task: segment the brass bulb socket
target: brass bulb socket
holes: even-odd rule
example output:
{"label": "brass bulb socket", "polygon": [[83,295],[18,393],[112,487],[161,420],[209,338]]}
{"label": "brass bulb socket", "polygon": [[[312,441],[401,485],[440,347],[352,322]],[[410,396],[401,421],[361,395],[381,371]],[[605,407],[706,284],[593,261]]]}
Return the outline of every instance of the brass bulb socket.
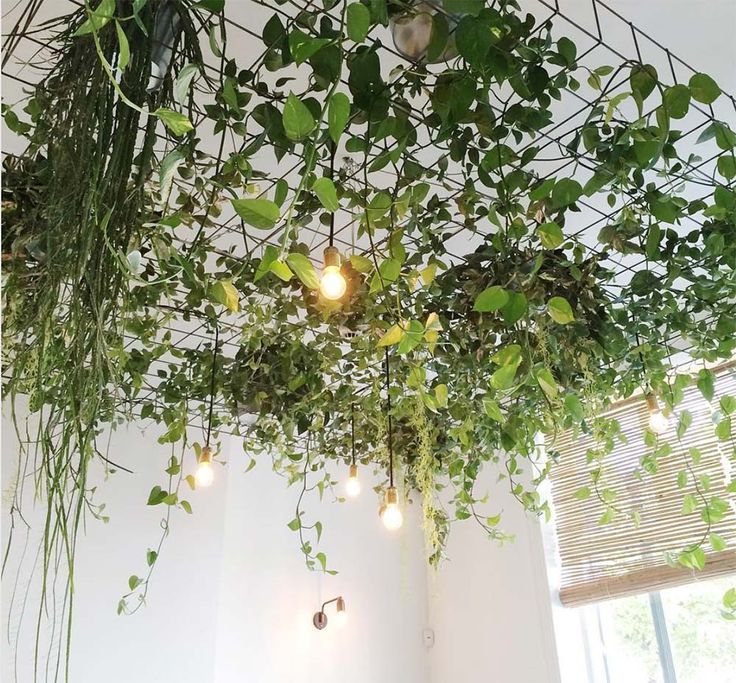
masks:
{"label": "brass bulb socket", "polygon": [[358,469],[357,464],[351,464],[349,468],[349,477],[352,478],[357,478],[358,474]]}
{"label": "brass bulb socket", "polygon": [[198,458],[198,463],[212,463],[213,459],[212,452],[209,446],[204,446],[202,449]]}
{"label": "brass bulb socket", "polygon": [[392,505],[398,505],[398,494],[397,489],[393,486],[387,487],[385,498],[385,506]]}
{"label": "brass bulb socket", "polygon": [[324,267],[335,266],[339,268],[341,264],[340,254],[336,247],[332,246],[328,246],[324,251]]}
{"label": "brass bulb socket", "polygon": [[336,610],[338,613],[347,611],[346,610],[345,602],[342,597],[338,597],[336,603]]}
{"label": "brass bulb socket", "polygon": [[650,392],[646,394],[646,401],[649,413],[651,414],[660,412],[660,408],[657,397],[654,393]]}

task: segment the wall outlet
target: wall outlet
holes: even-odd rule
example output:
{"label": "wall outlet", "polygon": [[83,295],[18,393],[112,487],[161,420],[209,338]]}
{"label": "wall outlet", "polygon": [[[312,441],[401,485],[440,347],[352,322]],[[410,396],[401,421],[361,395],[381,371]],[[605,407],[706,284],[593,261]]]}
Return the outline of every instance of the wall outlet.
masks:
{"label": "wall outlet", "polygon": [[435,634],[433,629],[429,628],[424,628],[422,634],[424,646],[428,649],[432,648],[435,643]]}

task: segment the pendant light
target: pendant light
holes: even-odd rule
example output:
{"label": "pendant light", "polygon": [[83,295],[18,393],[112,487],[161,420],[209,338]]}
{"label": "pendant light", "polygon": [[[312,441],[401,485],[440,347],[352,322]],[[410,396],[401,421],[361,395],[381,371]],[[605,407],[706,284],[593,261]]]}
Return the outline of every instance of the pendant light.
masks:
{"label": "pendant light", "polygon": [[387,399],[388,433],[389,469],[389,486],[386,491],[385,496],[384,503],[379,510],[379,514],[385,527],[389,530],[397,530],[402,526],[403,520],[403,515],[399,506],[398,499],[398,493],[394,483],[393,447],[392,440],[392,420],[391,409],[389,356],[388,347],[385,350],[385,367]]}
{"label": "pendant light", "polygon": [[356,497],[361,492],[361,485],[358,476],[358,468],[356,463],[355,446],[355,434],[354,411],[354,403],[351,406],[351,463],[349,469],[349,475],[346,484],[346,494],[350,497]]}
{"label": "pendant light", "polygon": [[661,435],[665,433],[669,427],[669,420],[660,407],[656,394],[650,391],[646,395],[646,401],[649,414],[649,428],[655,435]]}
{"label": "pendant light", "polygon": [[219,341],[219,327],[215,320],[215,335],[212,360],[212,364],[210,386],[210,398],[207,429],[206,436],[206,442],[197,459],[198,463],[195,473],[195,482],[198,487],[208,487],[213,483],[214,479],[213,456],[210,446],[210,441],[212,425],[216,371],[217,353]]}
{"label": "pendant light", "polygon": [[[332,301],[339,300],[345,294],[347,287],[347,283],[341,271],[341,261],[339,251],[333,246],[334,238],[335,213],[331,212],[330,219],[329,246],[325,249],[324,254],[323,269],[320,281],[320,291],[323,297]],[[334,180],[334,161],[336,146],[333,141],[331,149],[330,166],[330,179]]]}

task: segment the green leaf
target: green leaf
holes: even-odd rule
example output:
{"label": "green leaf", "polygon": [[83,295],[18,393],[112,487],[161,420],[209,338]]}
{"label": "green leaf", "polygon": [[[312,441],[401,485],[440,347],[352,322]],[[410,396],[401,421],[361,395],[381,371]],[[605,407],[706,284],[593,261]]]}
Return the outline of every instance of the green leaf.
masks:
{"label": "green leaf", "polygon": [[116,4],[116,0],[102,0],[94,10],[89,10],[87,20],[80,25],[73,35],[75,37],[92,33],[97,32],[107,24],[115,16]]}
{"label": "green leaf", "polygon": [[508,303],[509,299],[509,294],[503,287],[497,286],[491,286],[480,293],[476,298],[474,303],[473,310],[477,312],[490,312],[498,310]]}
{"label": "green leaf", "polygon": [[572,67],[575,63],[577,55],[577,49],[575,43],[567,37],[561,37],[557,43],[557,49],[559,53],[563,58],[568,67]]}
{"label": "green leaf", "polygon": [[561,208],[572,204],[579,199],[583,192],[582,186],[574,179],[564,178],[556,182],[551,194],[552,202],[555,208]]}
{"label": "green leaf", "polygon": [[273,202],[266,199],[235,199],[230,201],[234,209],[244,222],[253,227],[261,229],[269,229],[274,227],[280,216],[280,208]]}
{"label": "green leaf", "polygon": [[307,256],[298,252],[292,252],[287,257],[287,262],[292,269],[303,284],[310,289],[316,290],[319,289],[320,281],[316,271],[312,263]]}
{"label": "green leaf", "polygon": [[118,21],[115,22],[119,48],[118,61],[117,67],[123,72],[127,68],[130,58],[130,50],[128,40],[124,30]]}
{"label": "green leaf", "polygon": [[501,310],[503,318],[504,324],[509,327],[514,325],[526,315],[528,310],[528,301],[524,294],[516,292],[508,292],[509,296],[509,301]]}
{"label": "green leaf", "polygon": [[370,12],[366,6],[359,2],[355,2],[348,5],[346,10],[347,28],[347,32],[350,39],[359,44],[364,41],[369,31],[371,21]]}
{"label": "green leaf", "polygon": [[550,370],[546,368],[541,368],[536,374],[537,382],[549,399],[555,399],[558,394],[558,387]]}
{"label": "green leaf", "polygon": [[518,366],[517,364],[511,364],[507,365],[504,365],[498,369],[492,374],[490,382],[491,386],[496,389],[501,390],[509,389],[513,386]]}
{"label": "green leaf", "polygon": [[263,255],[254,276],[254,282],[257,282],[270,272],[271,272],[271,265],[278,259],[279,251],[274,245],[266,245]]}
{"label": "green leaf", "polygon": [[128,580],[128,584],[129,588],[131,591],[136,589],[142,582],[140,578],[135,575],[131,575]]}
{"label": "green leaf", "polygon": [[378,342],[378,347],[384,347],[398,344],[403,338],[405,334],[405,330],[397,324],[395,324],[385,332]]}
{"label": "green leaf", "polygon": [[564,241],[564,236],[560,227],[556,222],[547,222],[538,226],[537,233],[543,246],[547,249],[555,249],[561,245]]}
{"label": "green leaf", "polygon": [[697,500],[693,494],[686,494],[683,498],[683,502],[681,510],[681,514],[690,514],[694,512],[697,508]]}
{"label": "green leaf", "polygon": [[193,79],[200,69],[200,65],[192,63],[184,66],[180,71],[176,79],[174,90],[176,102],[182,105],[185,103]]}
{"label": "green leaf", "polygon": [[287,282],[291,280],[294,274],[287,264],[283,261],[279,259],[275,259],[269,266],[269,270],[281,280]]}
{"label": "green leaf", "polygon": [[181,136],[194,129],[192,123],[185,115],[166,108],[159,108],[153,112],[154,116],[158,117],[173,134],[177,136]]}
{"label": "green leaf", "polygon": [[309,135],[315,128],[316,122],[309,109],[303,102],[292,93],[290,93],[284,106],[282,120],[286,136],[293,141],[298,141],[303,139]]}
{"label": "green leaf", "polygon": [[314,183],[312,188],[325,209],[331,212],[337,211],[339,207],[339,204],[334,183],[330,178],[324,177],[317,179]]}
{"label": "green leaf", "polygon": [[167,492],[162,490],[160,486],[154,486],[151,491],[148,498],[147,505],[157,505],[163,502],[167,495]]}
{"label": "green leaf", "polygon": [[299,65],[305,62],[322,48],[331,43],[331,40],[327,38],[313,38],[299,29],[293,29],[289,36],[289,48],[292,56],[296,64]]}
{"label": "green leaf", "polygon": [[690,90],[685,84],[678,84],[665,90],[663,100],[668,112],[669,116],[675,119],[681,119],[686,115],[689,109],[690,101]]}
{"label": "green leaf", "polygon": [[191,505],[187,500],[182,500],[181,499],[180,504],[183,510],[184,509],[187,514],[192,514],[192,510]]}
{"label": "green leaf", "polygon": [[344,93],[338,92],[334,92],[330,99],[328,107],[328,125],[330,136],[334,143],[337,144],[346,126],[350,116],[350,100]]}
{"label": "green leaf", "polygon": [[148,550],[146,554],[146,561],[148,566],[150,567],[154,565],[158,556],[157,552],[153,550]]}
{"label": "green leaf", "polygon": [[570,305],[566,299],[562,297],[557,296],[550,299],[547,304],[547,311],[554,321],[560,324],[568,324],[574,321],[574,316]]}
{"label": "green leaf", "polygon": [[731,417],[726,417],[719,422],[716,427],[715,432],[719,440],[725,441],[730,439],[731,433]]}
{"label": "green leaf", "polygon": [[719,404],[721,408],[726,415],[729,415],[735,411],[736,411],[736,399],[735,397],[727,395],[720,398]]}
{"label": "green leaf", "polygon": [[319,562],[321,566],[323,571],[326,569],[326,557],[324,553],[322,552],[318,552],[315,557]]}
{"label": "green leaf", "polygon": [[721,90],[714,80],[709,76],[703,73],[694,74],[690,79],[689,85],[692,98],[701,103],[708,105],[715,101],[721,95]]}
{"label": "green leaf", "polygon": [[705,566],[705,555],[703,549],[699,548],[681,553],[678,559],[679,563],[686,567],[698,570],[702,570]]}
{"label": "green leaf", "polygon": [[715,391],[715,376],[713,372],[707,369],[701,369],[698,374],[696,383],[698,388],[701,392],[705,399],[709,402],[713,400]]}
{"label": "green leaf", "polygon": [[584,500],[590,497],[592,492],[589,486],[585,486],[580,488],[573,492],[572,497],[578,500]]}
{"label": "green leaf", "polygon": [[369,273],[373,268],[373,261],[366,257],[359,254],[352,254],[349,258],[350,263],[353,268],[357,271],[361,273]]}
{"label": "green leaf", "polygon": [[287,525],[290,530],[295,531],[299,530],[301,527],[301,522],[299,518],[297,517],[290,521]]}
{"label": "green leaf", "polygon": [[657,72],[655,67],[651,65],[647,65],[637,64],[631,68],[630,75],[630,85],[635,96],[638,96],[640,102],[643,102],[652,92],[656,86],[657,80]]}
{"label": "green leaf", "polygon": [[504,417],[498,404],[495,400],[488,398],[483,398],[483,405],[486,415],[497,422],[502,423],[505,421]]}
{"label": "green leaf", "polygon": [[447,407],[448,399],[448,389],[446,384],[440,384],[435,387],[435,398],[438,406],[442,408]]}
{"label": "green leaf", "polygon": [[232,312],[237,312],[239,309],[239,295],[236,289],[230,281],[218,280],[212,286],[208,296],[213,300],[225,306]]}
{"label": "green leaf", "polygon": [[722,537],[715,533],[711,533],[709,536],[709,541],[712,548],[714,552],[719,552],[726,549],[727,545],[726,541]]}

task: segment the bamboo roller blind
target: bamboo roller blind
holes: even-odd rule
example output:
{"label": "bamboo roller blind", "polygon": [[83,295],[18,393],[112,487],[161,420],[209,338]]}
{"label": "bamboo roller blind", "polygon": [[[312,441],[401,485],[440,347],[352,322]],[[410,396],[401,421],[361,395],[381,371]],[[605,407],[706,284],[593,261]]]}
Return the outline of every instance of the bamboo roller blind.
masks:
{"label": "bamboo roller blind", "polygon": [[[619,421],[627,443],[620,442],[603,460],[604,472],[600,487],[614,490],[618,495],[613,504],[624,513],[636,510],[641,515],[638,528],[627,514],[618,514],[609,524],[598,524],[606,508],[595,494],[584,500],[574,499],[573,493],[583,487],[592,486],[589,472],[596,466],[587,462],[586,453],[596,444],[589,435],[564,432],[549,448],[560,456],[551,472],[552,492],[561,568],[560,600],[563,605],[575,606],[654,590],[730,573],[736,572],[736,504],[725,488],[736,476],[736,457],[732,441],[719,441],[714,432],[712,413],[722,395],[736,396],[736,372],[731,369],[717,373],[715,397],[712,408],[694,385],[686,389],[684,399],[670,418],[670,428],[659,438],[672,446],[670,454],[658,459],[656,474],[645,473],[640,466],[641,458],[654,450],[645,444],[644,435],[649,416],[644,398],[624,401],[612,407],[605,415]],[[693,493],[703,507],[691,477],[684,488],[678,488],[677,474],[686,467],[686,455],[691,448],[698,448],[702,457],[697,465],[691,464],[694,474],[710,476],[710,490],[704,493],[709,500],[713,496],[729,501],[730,510],[710,529],[728,542],[725,550],[713,553],[707,540],[703,547],[706,554],[706,565],[702,571],[667,565],[664,553],[677,553],[700,540],[707,529],[699,510],[682,514],[683,496]],[[692,414],[692,423],[679,442],[676,433],[677,417],[684,409]]]}

